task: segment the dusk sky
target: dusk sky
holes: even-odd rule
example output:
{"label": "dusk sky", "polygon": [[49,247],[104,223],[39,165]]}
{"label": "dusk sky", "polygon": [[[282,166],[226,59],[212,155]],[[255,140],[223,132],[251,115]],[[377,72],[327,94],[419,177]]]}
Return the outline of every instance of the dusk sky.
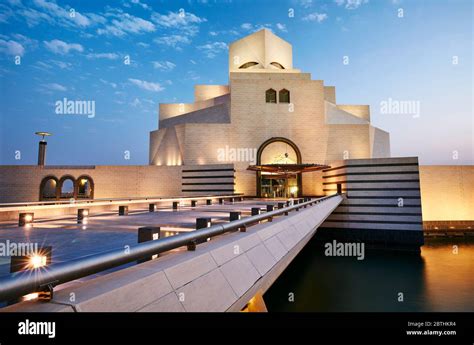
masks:
{"label": "dusk sky", "polygon": [[[293,45],[293,65],[328,85],[336,86],[337,104],[370,104],[373,125],[391,133],[391,156],[420,156],[420,164],[473,164],[474,146],[472,27],[473,7],[471,0],[438,1],[401,0],[269,1],[153,1],[137,0],[103,1],[3,0],[0,4],[0,164],[36,164],[38,138],[33,132],[49,131],[47,163],[57,165],[148,164],[149,132],[158,128],[158,103],[192,102],[194,84],[228,84],[228,44],[263,27],[268,28]],[[55,102],[62,99],[95,101],[95,116],[56,114]],[[386,112],[382,105],[390,100],[419,105],[419,114]],[[124,151],[129,151],[131,159],[125,159]]]}

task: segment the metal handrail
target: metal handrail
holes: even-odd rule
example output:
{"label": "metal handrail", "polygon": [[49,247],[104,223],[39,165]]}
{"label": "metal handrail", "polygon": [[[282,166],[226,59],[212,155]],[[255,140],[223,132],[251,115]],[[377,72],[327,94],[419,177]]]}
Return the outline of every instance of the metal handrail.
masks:
{"label": "metal handrail", "polygon": [[0,278],[0,301],[9,301],[34,292],[43,291],[47,288],[51,289],[55,286],[135,261],[194,243],[228,232],[237,230],[291,211],[326,200],[339,194],[336,194],[305,202],[223,224],[218,224],[190,232],[142,243],[123,249],[118,249],[91,255],[60,263],[54,263],[46,267],[26,270],[10,274]]}

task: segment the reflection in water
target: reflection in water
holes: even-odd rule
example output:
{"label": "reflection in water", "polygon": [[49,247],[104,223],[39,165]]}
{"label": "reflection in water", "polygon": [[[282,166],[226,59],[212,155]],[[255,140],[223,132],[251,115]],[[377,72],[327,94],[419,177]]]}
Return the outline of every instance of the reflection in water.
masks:
{"label": "reflection in water", "polygon": [[[314,241],[310,242],[266,293],[264,297],[269,311],[446,311],[474,311],[474,240],[460,239],[450,239],[434,240],[428,239],[420,254],[400,252],[366,251],[365,260],[359,261],[354,257],[324,257],[324,248]],[[457,245],[459,249],[458,254],[453,253],[453,245]],[[294,303],[288,300],[294,295]],[[403,302],[398,302],[402,293]]]}

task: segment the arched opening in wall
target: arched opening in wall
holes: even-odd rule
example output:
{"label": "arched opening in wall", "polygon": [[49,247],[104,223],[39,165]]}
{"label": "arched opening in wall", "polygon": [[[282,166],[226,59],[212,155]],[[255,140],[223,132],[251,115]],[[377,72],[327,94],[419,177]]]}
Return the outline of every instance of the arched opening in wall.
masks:
{"label": "arched opening in wall", "polygon": [[302,196],[302,172],[297,173],[290,169],[286,170],[284,166],[293,167],[296,165],[301,164],[302,160],[301,153],[295,143],[288,139],[280,137],[275,137],[264,142],[257,151],[257,166],[261,168],[257,173],[257,189],[256,193],[258,197],[273,198],[289,198]]}
{"label": "arched opening in wall", "polygon": [[248,62],[243,64],[238,68],[241,69],[246,69],[254,67],[254,68],[260,64],[257,62],[255,62],[251,61],[253,62]]}
{"label": "arched opening in wall", "polygon": [[290,103],[290,92],[288,90],[284,89],[283,89],[279,91],[279,102],[282,103]]}
{"label": "arched opening in wall", "polygon": [[277,103],[277,94],[276,90],[272,89],[268,89],[265,95],[266,103]]}
{"label": "arched opening in wall", "polygon": [[57,194],[58,179],[54,176],[48,176],[44,178],[43,179],[40,184],[40,200],[53,200],[57,199]]}
{"label": "arched opening in wall", "polygon": [[74,177],[70,176],[64,176],[60,179],[59,184],[59,197],[62,199],[66,199],[75,198],[75,182]]}
{"label": "arched opening in wall", "polygon": [[89,199],[93,199],[94,187],[94,183],[91,177],[84,175],[78,178],[76,183],[77,185],[77,198]]}
{"label": "arched opening in wall", "polygon": [[276,62],[271,62],[270,65],[278,69],[285,69],[280,63]]}

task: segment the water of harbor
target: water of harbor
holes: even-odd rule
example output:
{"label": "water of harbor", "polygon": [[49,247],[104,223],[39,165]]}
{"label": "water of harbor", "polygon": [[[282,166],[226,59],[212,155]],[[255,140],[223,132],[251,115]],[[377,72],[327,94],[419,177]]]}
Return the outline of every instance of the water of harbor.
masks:
{"label": "water of harbor", "polygon": [[439,239],[426,239],[420,254],[366,250],[364,260],[359,260],[355,257],[330,257],[324,255],[324,249],[314,241],[310,242],[295,259],[263,297],[269,311],[332,312],[401,311],[427,312],[440,311],[474,311],[474,238],[441,238]]}

